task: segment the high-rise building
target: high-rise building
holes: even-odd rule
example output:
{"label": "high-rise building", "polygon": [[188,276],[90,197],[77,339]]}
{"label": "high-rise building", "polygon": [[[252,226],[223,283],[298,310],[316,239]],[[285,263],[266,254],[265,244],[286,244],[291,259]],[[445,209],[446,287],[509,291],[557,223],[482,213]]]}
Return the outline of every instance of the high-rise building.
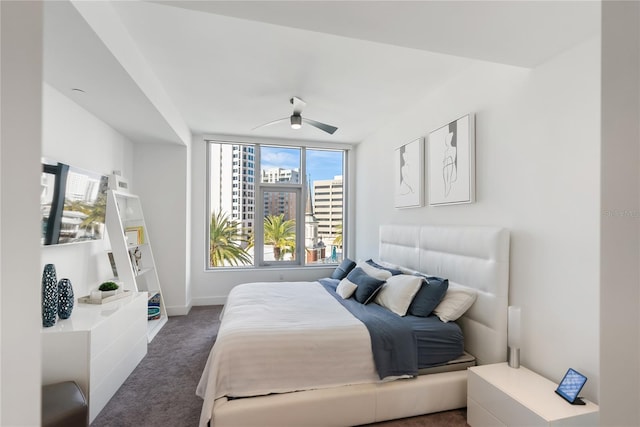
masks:
{"label": "high-rise building", "polygon": [[331,245],[336,236],[341,233],[339,228],[343,221],[343,176],[336,176],[331,180],[322,180],[314,181],[314,211],[315,217],[318,222],[318,236],[322,238],[326,245]]}
{"label": "high-rise building", "polygon": [[[284,215],[284,220],[295,220],[296,216],[296,207],[295,194],[290,192],[264,191],[264,215]],[[261,182],[266,183],[299,183],[299,169],[270,168],[262,170],[261,175]]]}
{"label": "high-rise building", "polygon": [[238,223],[245,232],[250,232],[253,228],[255,209],[255,177],[254,146],[247,145],[211,144],[210,151],[211,170],[216,172],[211,177],[211,187],[210,200],[212,211],[217,213],[221,210]]}
{"label": "high-rise building", "polygon": [[300,183],[300,174],[298,169],[268,168],[270,169],[263,169],[261,173],[262,178],[261,182],[266,183]]}

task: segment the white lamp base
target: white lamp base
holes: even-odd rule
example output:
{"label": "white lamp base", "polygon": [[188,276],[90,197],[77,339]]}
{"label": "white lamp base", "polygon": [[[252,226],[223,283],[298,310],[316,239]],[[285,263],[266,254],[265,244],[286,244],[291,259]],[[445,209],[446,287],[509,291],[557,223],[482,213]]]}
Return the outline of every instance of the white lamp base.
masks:
{"label": "white lamp base", "polygon": [[520,349],[518,348],[514,348],[508,347],[508,366],[512,368],[519,368],[520,366]]}

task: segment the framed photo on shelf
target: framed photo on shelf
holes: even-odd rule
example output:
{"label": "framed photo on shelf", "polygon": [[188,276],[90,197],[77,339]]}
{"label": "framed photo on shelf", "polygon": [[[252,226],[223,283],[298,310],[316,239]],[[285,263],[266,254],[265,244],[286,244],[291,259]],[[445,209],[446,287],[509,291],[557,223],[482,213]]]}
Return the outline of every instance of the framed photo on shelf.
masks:
{"label": "framed photo on shelf", "polygon": [[474,115],[470,113],[435,130],[429,134],[427,147],[429,206],[471,203],[475,202],[475,120]]}
{"label": "framed photo on shelf", "polygon": [[114,278],[118,278],[118,274],[116,265],[114,257],[113,252],[110,251],[107,253],[110,264],[112,271],[113,276]]}
{"label": "framed photo on shelf", "polygon": [[423,138],[418,138],[408,143],[403,145],[396,149],[394,158],[395,164],[394,184],[395,186],[395,208],[406,208],[419,207],[423,206],[424,157],[424,149]]}
{"label": "framed photo on shelf", "polygon": [[141,270],[142,260],[142,253],[139,248],[136,245],[135,249],[129,249],[129,255],[134,273],[137,275]]}
{"label": "framed photo on shelf", "polygon": [[125,229],[125,235],[127,239],[128,246],[139,245],[144,244],[144,230],[142,226],[132,226]]}
{"label": "framed photo on shelf", "polygon": [[118,174],[114,173],[115,174],[110,175],[108,181],[109,189],[115,190],[127,193],[129,193],[129,185],[127,180]]}

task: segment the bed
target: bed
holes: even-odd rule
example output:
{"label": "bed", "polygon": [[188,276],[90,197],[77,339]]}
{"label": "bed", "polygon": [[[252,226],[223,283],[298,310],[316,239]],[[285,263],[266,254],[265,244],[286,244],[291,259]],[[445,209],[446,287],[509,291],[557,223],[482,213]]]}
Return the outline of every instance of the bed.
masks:
{"label": "bed", "polygon": [[[390,369],[383,377],[371,349],[374,338],[359,319],[350,314],[327,289],[331,282],[288,283],[240,285],[234,289],[224,310],[220,331],[197,390],[203,401],[200,425],[225,426],[351,426],[464,407],[466,403],[466,369],[460,369],[470,363],[483,364],[506,361],[509,258],[509,235],[507,230],[495,227],[418,226],[385,225],[380,228],[379,261],[403,267],[405,273],[419,272],[448,279],[455,287],[475,290],[476,302],[454,323],[464,334],[464,355],[449,364],[460,366],[451,370],[445,362],[416,376],[408,371]],[[263,321],[265,315],[271,319],[268,324]],[[284,361],[283,352],[292,357]],[[469,362],[469,354],[476,358]]]}

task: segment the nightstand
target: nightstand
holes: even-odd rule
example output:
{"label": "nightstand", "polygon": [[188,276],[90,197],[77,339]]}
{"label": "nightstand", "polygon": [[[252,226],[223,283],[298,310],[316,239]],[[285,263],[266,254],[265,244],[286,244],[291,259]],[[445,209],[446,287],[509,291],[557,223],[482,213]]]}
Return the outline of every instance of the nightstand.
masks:
{"label": "nightstand", "polygon": [[467,422],[472,427],[495,426],[578,426],[585,427],[598,425],[598,405],[585,400],[586,405],[571,405],[555,393],[557,384],[523,367],[515,369],[503,363],[472,367],[468,369]]}

